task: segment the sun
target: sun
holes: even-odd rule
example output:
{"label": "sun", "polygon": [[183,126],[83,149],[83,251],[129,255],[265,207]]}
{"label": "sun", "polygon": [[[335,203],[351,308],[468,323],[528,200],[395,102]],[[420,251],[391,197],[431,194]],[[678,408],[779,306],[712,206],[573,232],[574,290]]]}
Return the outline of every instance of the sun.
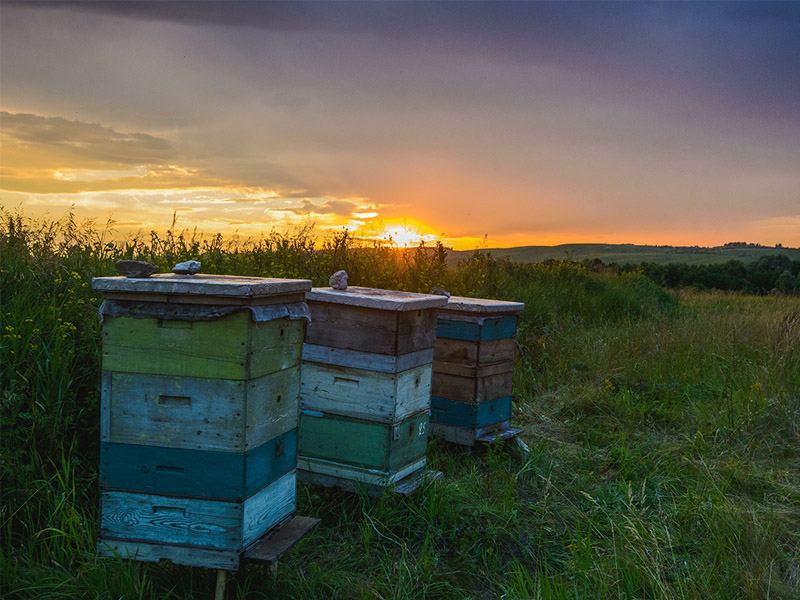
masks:
{"label": "sun", "polygon": [[393,246],[404,248],[416,246],[422,241],[427,242],[431,242],[436,240],[439,236],[424,233],[421,226],[407,222],[387,225],[382,234],[383,239]]}

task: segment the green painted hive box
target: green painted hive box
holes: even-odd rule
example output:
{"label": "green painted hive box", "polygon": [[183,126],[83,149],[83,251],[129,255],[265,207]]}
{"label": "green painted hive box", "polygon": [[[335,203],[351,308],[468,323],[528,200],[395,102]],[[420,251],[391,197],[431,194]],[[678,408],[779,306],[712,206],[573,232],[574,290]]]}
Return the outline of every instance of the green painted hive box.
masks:
{"label": "green painted hive box", "polygon": [[301,381],[301,408],[298,449],[299,478],[306,481],[350,488],[354,482],[380,487],[412,488],[402,483],[425,469],[433,356],[436,337],[436,310],[447,302],[445,297],[360,287],[343,289],[315,288],[306,295],[311,316],[304,348]]}
{"label": "green painted hive box", "polygon": [[490,441],[512,437],[521,431],[510,427],[512,396],[512,382],[516,341],[517,313],[525,307],[523,303],[451,296],[438,314],[432,381],[431,416],[431,430],[450,442],[472,446],[478,441]]}
{"label": "green painted hive box", "polygon": [[95,278],[92,285],[103,293],[102,320],[101,457],[100,472],[101,504],[99,554],[156,561],[165,558],[181,564],[236,570],[249,548],[292,517],[295,510],[300,363],[308,313],[303,294],[310,288],[310,281],[203,275],[162,274],[146,278]]}

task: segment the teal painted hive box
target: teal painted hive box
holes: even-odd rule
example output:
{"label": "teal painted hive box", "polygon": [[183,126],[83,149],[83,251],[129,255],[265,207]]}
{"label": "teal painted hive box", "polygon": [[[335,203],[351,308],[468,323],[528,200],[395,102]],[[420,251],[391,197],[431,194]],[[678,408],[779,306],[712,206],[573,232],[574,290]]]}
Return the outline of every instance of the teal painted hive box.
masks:
{"label": "teal painted hive box", "polygon": [[433,367],[431,410],[431,427],[436,434],[451,442],[471,446],[478,441],[486,442],[513,437],[521,431],[510,427],[512,396],[512,380],[516,339],[517,313],[525,307],[522,303],[451,296],[447,305],[439,310]]}
{"label": "teal painted hive box", "polygon": [[311,317],[303,352],[301,383],[301,407],[298,448],[298,475],[301,480],[351,489],[365,483],[374,492],[390,486],[405,493],[416,487],[425,468],[429,420],[432,365],[436,335],[436,310],[447,302],[445,297],[349,286],[346,290],[315,288],[306,295]]}
{"label": "teal painted hive box", "polygon": [[168,559],[180,564],[233,570],[278,527],[288,522],[295,511],[300,362],[308,314],[304,298],[311,281],[204,275],[158,274],[148,278],[96,277],[92,285],[103,293],[102,322],[101,456],[100,473],[101,503],[98,551],[102,556],[122,556],[147,561]]}

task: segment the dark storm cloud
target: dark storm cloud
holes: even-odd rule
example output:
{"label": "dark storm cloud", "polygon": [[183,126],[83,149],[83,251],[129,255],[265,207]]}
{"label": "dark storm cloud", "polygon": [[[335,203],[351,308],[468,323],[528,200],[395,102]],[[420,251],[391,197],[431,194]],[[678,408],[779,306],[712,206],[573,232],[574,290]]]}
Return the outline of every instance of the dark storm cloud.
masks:
{"label": "dark storm cloud", "polygon": [[[800,4],[781,2],[626,3],[500,2],[183,2],[64,2],[54,6],[128,18],[174,22],[195,26],[248,27],[270,32],[377,36],[388,48],[417,46],[422,62],[428,52],[447,52],[516,64],[552,64],[602,75],[632,94],[672,95],[677,88],[686,98],[697,101],[697,110],[713,112],[724,106],[739,112],[800,120],[800,79],[796,75],[800,44]],[[38,3],[38,7],[53,7],[54,3]]]}

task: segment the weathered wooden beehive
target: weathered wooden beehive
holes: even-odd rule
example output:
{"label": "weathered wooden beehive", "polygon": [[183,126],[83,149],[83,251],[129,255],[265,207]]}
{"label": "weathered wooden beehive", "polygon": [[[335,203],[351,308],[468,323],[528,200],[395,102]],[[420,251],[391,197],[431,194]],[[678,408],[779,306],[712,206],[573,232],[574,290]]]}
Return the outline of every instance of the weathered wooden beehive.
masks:
{"label": "weathered wooden beehive", "polygon": [[436,310],[447,302],[445,297],[349,286],[346,290],[315,288],[306,295],[311,315],[303,356],[299,437],[299,475],[301,480],[350,488],[356,483],[371,485],[378,489],[393,486],[399,491],[410,491],[418,483],[426,463],[433,350],[436,334]]}
{"label": "weathered wooden beehive", "polygon": [[168,559],[181,564],[228,569],[237,569],[242,558],[262,559],[263,541],[284,524],[301,536],[314,520],[290,520],[295,510],[297,432],[301,353],[308,313],[303,294],[312,286],[310,281],[203,275],[162,274],[147,278],[95,277],[93,286],[103,292],[101,423],[101,523],[98,547],[100,555],[115,555],[148,561]]}
{"label": "weathered wooden beehive", "polygon": [[451,296],[447,305],[439,310],[433,368],[431,411],[431,426],[433,431],[448,441],[471,446],[477,441],[486,442],[516,436],[521,430],[511,428],[510,424],[517,313],[525,307],[522,303]]}

